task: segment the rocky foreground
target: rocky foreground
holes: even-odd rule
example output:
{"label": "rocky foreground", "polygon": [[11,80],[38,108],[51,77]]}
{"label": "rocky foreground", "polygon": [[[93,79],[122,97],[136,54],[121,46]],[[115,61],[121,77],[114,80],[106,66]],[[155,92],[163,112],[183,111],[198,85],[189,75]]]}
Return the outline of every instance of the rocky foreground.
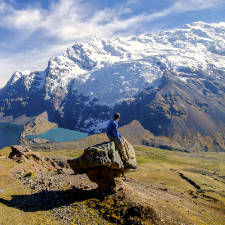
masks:
{"label": "rocky foreground", "polygon": [[[100,148],[102,154],[108,143],[96,146],[93,152],[93,148],[86,149],[86,152],[92,150],[92,164],[92,169],[96,173],[90,173],[90,169],[87,170],[88,178],[86,175],[75,175],[65,162],[59,161],[55,161],[49,158],[45,158],[23,146],[12,146],[8,158],[19,164],[13,170],[14,176],[22,182],[21,183],[33,191],[31,195],[14,196],[11,200],[0,199],[0,202],[10,207],[18,208],[25,212],[46,211],[50,211],[59,224],[71,224],[74,222],[77,224],[102,224],[119,223],[124,224],[131,223],[154,222],[154,224],[160,224],[160,220],[158,219],[154,210],[150,207],[138,201],[131,200],[133,197],[138,200],[136,192],[128,185],[123,180],[127,179],[121,176],[125,170],[123,164],[113,142],[108,144],[109,150],[111,146],[116,153],[109,151],[111,155],[111,163],[109,160],[109,155],[99,154]],[[111,175],[110,168],[117,169],[116,177],[108,177],[109,185],[119,185],[119,189],[112,194],[109,189],[107,193],[100,192],[107,182],[106,175],[103,180],[105,184],[99,184],[100,180],[97,180],[98,186],[89,180],[88,177],[94,180],[99,177],[98,171],[102,171],[103,167],[99,159],[95,165],[93,160],[102,157],[102,161],[109,161],[104,164],[107,172],[108,170]],[[111,183],[114,178],[118,178],[118,173],[120,178],[117,183]],[[136,164],[136,159],[133,157],[132,162]],[[74,165],[74,160],[69,160],[72,165]],[[78,205],[77,202],[84,202]],[[115,166],[118,162],[118,168]],[[131,199],[127,198],[133,196]],[[83,165],[85,164],[83,160]]]}
{"label": "rocky foreground", "polygon": [[[0,194],[0,224],[33,224],[31,225],[40,224],[105,224],[199,224],[193,222],[195,218],[200,218],[199,222],[204,220],[209,212],[208,203],[198,198],[173,189],[167,188],[162,184],[140,182],[130,178],[121,177],[120,187],[113,193],[99,193],[97,185],[91,181],[86,174],[75,174],[65,161],[55,160],[54,158],[44,157],[38,153],[30,151],[27,147],[19,146],[12,146],[11,151],[1,152],[0,162],[0,188],[2,191]],[[183,216],[189,213],[191,217]],[[179,212],[176,208],[180,208]]]}

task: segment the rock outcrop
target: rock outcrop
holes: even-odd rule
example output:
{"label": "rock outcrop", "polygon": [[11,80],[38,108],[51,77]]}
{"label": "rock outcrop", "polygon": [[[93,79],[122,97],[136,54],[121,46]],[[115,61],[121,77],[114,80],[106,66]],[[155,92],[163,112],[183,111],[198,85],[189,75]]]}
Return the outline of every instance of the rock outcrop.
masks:
{"label": "rock outcrop", "polygon": [[[105,142],[85,149],[83,155],[78,158],[71,160],[67,161],[70,166],[73,170],[75,174],[81,174],[86,173],[90,180],[98,184],[98,187],[101,192],[106,193],[112,191],[116,191],[123,182],[121,178],[126,170],[123,162],[121,159],[119,151],[113,142]],[[137,164],[134,150],[131,144],[128,143],[129,151],[128,149],[129,163],[130,165],[137,166]]]}
{"label": "rock outcrop", "polygon": [[11,151],[8,157],[9,158],[19,163],[23,163],[25,162],[29,165],[31,165],[33,171],[56,171],[60,172],[62,169],[58,162],[56,162],[52,159],[47,157],[42,157],[39,153],[31,151],[28,147],[20,145],[14,145],[12,146],[11,147]]}

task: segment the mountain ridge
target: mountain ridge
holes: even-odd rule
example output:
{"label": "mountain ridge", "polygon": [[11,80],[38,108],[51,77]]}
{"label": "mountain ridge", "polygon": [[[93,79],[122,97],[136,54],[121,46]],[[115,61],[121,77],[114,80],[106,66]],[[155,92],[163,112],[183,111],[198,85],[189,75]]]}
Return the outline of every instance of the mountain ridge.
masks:
{"label": "mountain ridge", "polygon": [[[114,111],[119,111],[122,106],[132,104],[148,89],[153,91],[157,98],[157,104],[163,106],[159,112],[166,121],[158,118],[158,124],[164,131],[157,131],[156,127],[145,126],[148,121],[142,121],[139,117],[135,118],[127,117],[127,124],[135,119],[139,120],[145,127],[156,135],[165,135],[169,137],[173,136],[175,129],[182,138],[192,136],[185,133],[197,135],[198,131],[202,136],[211,135],[219,129],[224,128],[224,117],[225,69],[224,65],[225,55],[225,43],[224,39],[225,29],[225,23],[209,24],[198,22],[186,25],[182,28],[155,33],[107,40],[95,38],[85,43],[76,43],[60,56],[51,58],[45,71],[33,72],[27,71],[15,73],[6,85],[0,92],[0,112],[5,117],[12,116],[16,118],[24,114],[30,118],[47,110],[50,121],[55,122],[61,127],[94,133],[103,132],[107,122]],[[165,94],[169,93],[167,99],[160,99],[160,88],[165,80],[165,74],[169,74],[176,82],[169,80],[168,90],[164,89]],[[196,119],[192,122],[186,117],[193,114]],[[218,118],[220,118],[221,124],[217,127]],[[175,105],[174,100],[180,100]],[[187,120],[181,120],[185,115]],[[173,117],[172,123],[168,122]],[[193,92],[192,96],[189,92]]]}

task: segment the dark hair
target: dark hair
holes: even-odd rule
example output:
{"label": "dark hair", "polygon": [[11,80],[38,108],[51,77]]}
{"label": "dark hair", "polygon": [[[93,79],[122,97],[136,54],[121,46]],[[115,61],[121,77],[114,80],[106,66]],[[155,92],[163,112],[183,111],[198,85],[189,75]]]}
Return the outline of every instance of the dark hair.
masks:
{"label": "dark hair", "polygon": [[118,112],[114,114],[114,120],[116,120],[120,118],[120,112],[119,114]]}

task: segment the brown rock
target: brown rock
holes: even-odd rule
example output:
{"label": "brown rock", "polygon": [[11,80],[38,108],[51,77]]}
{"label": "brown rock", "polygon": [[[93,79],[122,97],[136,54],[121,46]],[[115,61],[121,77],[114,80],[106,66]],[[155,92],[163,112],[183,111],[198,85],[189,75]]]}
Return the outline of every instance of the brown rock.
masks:
{"label": "brown rock", "polygon": [[96,183],[97,183],[100,194],[101,193],[116,192],[122,184],[123,183],[122,178],[124,173],[122,172],[124,171],[111,169],[108,167],[98,167],[100,168],[93,169],[88,171],[87,174],[90,180]]}
{"label": "brown rock", "polygon": [[30,157],[30,154],[31,152],[28,148],[24,146],[14,145],[15,146],[11,146],[11,151],[9,155],[9,158],[14,160],[18,162],[23,162],[27,161]]}
{"label": "brown rock", "polygon": [[32,152],[28,147],[20,145],[15,145],[11,146],[11,151],[8,157],[9,158],[17,162],[21,163],[25,162],[33,167],[34,167],[35,170],[39,171],[48,170],[52,171],[56,171],[61,168],[57,165],[58,164],[49,158],[44,158],[36,152]]}
{"label": "brown rock", "polygon": [[[118,190],[119,184],[123,183],[122,179],[123,175],[126,170],[124,167],[124,163],[121,159],[119,151],[115,146],[114,142],[106,142],[88,148],[84,150],[84,152],[82,156],[76,159],[70,160],[67,161],[70,166],[73,170],[75,174],[81,174],[86,173],[90,180],[98,184],[99,191],[105,193]],[[129,157],[129,163],[134,166],[137,166],[136,159],[133,147],[128,143],[129,149],[128,153]]]}

